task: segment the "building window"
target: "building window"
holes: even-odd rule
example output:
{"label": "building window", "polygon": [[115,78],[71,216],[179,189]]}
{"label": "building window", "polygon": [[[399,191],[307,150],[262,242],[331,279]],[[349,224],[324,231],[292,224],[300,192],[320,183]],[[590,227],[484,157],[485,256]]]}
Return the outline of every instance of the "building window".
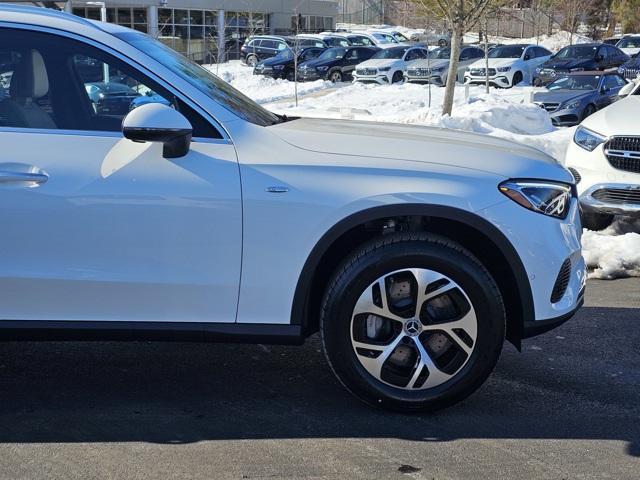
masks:
{"label": "building window", "polygon": [[333,30],[334,26],[334,21],[333,17],[324,16],[304,15],[292,16],[291,23],[292,32],[294,33],[297,31],[301,33],[317,33],[326,30]]}
{"label": "building window", "polygon": [[[116,8],[110,7],[106,9],[107,18],[107,22],[114,23],[146,33],[148,33],[147,10],[143,8]],[[74,15],[94,20],[101,20],[101,11],[100,7],[88,6],[86,7],[74,7],[72,11]]]}

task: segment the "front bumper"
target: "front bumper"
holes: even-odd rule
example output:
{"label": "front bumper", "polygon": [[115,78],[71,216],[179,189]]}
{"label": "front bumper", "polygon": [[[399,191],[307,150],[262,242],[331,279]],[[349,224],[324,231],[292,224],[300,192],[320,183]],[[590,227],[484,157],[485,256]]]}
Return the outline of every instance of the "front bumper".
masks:
{"label": "front bumper", "polygon": [[561,109],[553,112],[549,112],[552,122],[554,126],[573,126],[578,125],[581,121],[581,112],[577,109]]}
{"label": "front bumper", "polygon": [[435,74],[424,76],[420,76],[406,75],[404,76],[405,82],[411,83],[424,84],[428,84],[430,83],[434,85],[441,86],[445,86],[441,75]]}
{"label": "front bumper", "polygon": [[[495,87],[506,88],[511,86],[511,82],[509,78],[505,75],[497,75],[489,77],[489,84]],[[478,85],[484,85],[486,82],[486,76],[473,76],[469,74],[465,74],[464,81],[465,79],[465,84]]]}
{"label": "front bumper", "polygon": [[359,75],[355,73],[353,75],[353,82],[372,83],[383,84],[385,85],[390,83],[388,76],[386,74],[382,73],[374,75]]}
{"label": "front bumper", "polygon": [[586,212],[617,215],[640,218],[640,173],[630,172],[614,168],[607,159],[602,144],[591,152],[585,150],[578,146],[572,141],[567,149],[566,166],[578,174],[579,180],[577,187],[581,207]]}
{"label": "front bumper", "polygon": [[255,75],[259,75],[269,77],[275,79],[282,78],[282,74],[283,70],[278,70],[278,71],[271,69],[266,70],[268,69],[259,70],[256,68],[254,68],[253,73]]}
{"label": "front bumper", "polygon": [[[574,198],[571,203],[567,219],[561,220],[530,211],[509,200],[477,212],[497,226],[508,237],[521,260],[527,275],[531,290],[534,310],[532,319],[526,319],[523,328],[531,335],[538,331],[542,332],[562,322],[557,319],[567,319],[578,309],[581,303],[586,282],[586,265],[582,256],[580,240],[582,232],[578,200]],[[558,282],[562,283],[562,288],[558,289]],[[569,264],[565,271],[565,264]]]}
{"label": "front bumper", "polygon": [[298,70],[297,73],[297,80],[300,81],[313,81],[321,79],[324,79],[324,75],[322,75],[316,71],[314,70]]}

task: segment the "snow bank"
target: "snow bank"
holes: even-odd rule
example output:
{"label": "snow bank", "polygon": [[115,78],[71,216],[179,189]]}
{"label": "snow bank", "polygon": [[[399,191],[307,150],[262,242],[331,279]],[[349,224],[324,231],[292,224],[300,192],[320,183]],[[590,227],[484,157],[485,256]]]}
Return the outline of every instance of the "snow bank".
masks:
{"label": "snow bank", "polygon": [[[216,65],[205,65],[206,68],[254,100],[259,103],[267,103],[276,101],[294,96],[294,83],[289,81],[280,79],[276,80],[272,78],[259,75],[253,75],[251,67],[246,66],[239,61],[232,61],[227,63]],[[304,95],[328,88],[335,88],[335,85],[328,81],[317,80],[318,81],[306,83],[298,83],[298,91],[299,95]]]}
{"label": "snow bank", "polygon": [[[555,52],[568,45],[573,44],[593,42],[593,40],[586,36],[578,34],[573,34],[573,42],[571,42],[571,34],[566,31],[560,31],[550,35],[541,35],[537,37],[525,38],[512,38],[497,36],[489,36],[490,42],[507,44],[512,43],[522,43],[537,44],[546,48],[553,52]],[[465,42],[473,43],[478,41],[478,35],[475,33],[469,33],[464,36]]]}
{"label": "snow bank", "polygon": [[582,238],[583,248],[583,254],[589,268],[593,269],[588,278],[612,279],[631,276],[640,277],[640,220],[633,221],[618,219],[609,227],[601,232],[585,231]]}

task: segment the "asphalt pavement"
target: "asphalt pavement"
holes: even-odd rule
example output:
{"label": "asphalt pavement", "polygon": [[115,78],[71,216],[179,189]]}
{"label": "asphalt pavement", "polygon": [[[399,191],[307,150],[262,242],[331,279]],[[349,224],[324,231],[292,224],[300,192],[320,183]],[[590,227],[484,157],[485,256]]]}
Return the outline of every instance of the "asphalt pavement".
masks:
{"label": "asphalt pavement", "polygon": [[387,479],[391,478],[442,479],[640,479],[640,278],[611,281],[589,281],[586,305],[574,319],[554,331],[526,341],[521,354],[507,344],[495,372],[478,392],[456,407],[431,415],[399,415],[365,407],[345,392],[333,377],[321,353],[316,336],[301,347],[171,343],[0,343],[0,479],[253,479]]}

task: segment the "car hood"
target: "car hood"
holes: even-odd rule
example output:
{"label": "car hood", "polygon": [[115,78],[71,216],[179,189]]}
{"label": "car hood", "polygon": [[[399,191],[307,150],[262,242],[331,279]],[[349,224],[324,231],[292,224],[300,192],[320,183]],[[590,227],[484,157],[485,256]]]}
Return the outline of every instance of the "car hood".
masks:
{"label": "car hood", "polygon": [[358,64],[358,68],[382,68],[391,67],[399,63],[402,63],[402,60],[398,59],[371,59]]}
{"label": "car hood", "polygon": [[577,68],[591,68],[595,66],[595,61],[592,59],[550,59],[541,65],[540,68],[564,69]]}
{"label": "car hood", "polygon": [[630,56],[640,52],[640,48],[636,47],[631,48],[631,47],[627,48],[620,48],[623,52]]}
{"label": "car hood", "polygon": [[444,67],[448,67],[450,61],[446,59],[436,59],[428,60],[424,59],[415,60],[407,63],[407,68],[430,68],[434,69]]}
{"label": "car hood", "polygon": [[496,137],[449,129],[422,126],[378,123],[363,121],[302,118],[268,127],[271,131],[287,143],[302,149],[321,153],[362,157],[373,159],[384,159],[416,162],[416,168],[428,169],[428,164],[446,165],[486,172],[508,178],[537,178],[568,182],[572,182],[572,176],[551,157],[536,149]]}
{"label": "car hood", "polygon": [[258,63],[267,67],[272,67],[276,65],[286,65],[292,63],[293,63],[293,59],[284,59],[272,57],[273,58],[266,59]]}
{"label": "car hood", "polygon": [[315,59],[309,60],[305,62],[298,64],[298,69],[313,69],[319,66],[331,66],[335,64],[339,59],[321,59],[317,58]]}
{"label": "car hood", "polygon": [[640,135],[640,127],[637,122],[629,120],[637,117],[637,112],[640,111],[640,96],[633,95],[621,99],[613,103],[606,108],[598,111],[583,121],[582,125],[589,129],[606,136],[617,135],[631,135],[636,136]]}
{"label": "car hood", "polygon": [[585,99],[592,96],[597,91],[593,90],[584,91],[568,90],[557,90],[558,91],[535,92],[533,98],[535,102],[539,102],[564,103],[572,100]]}
{"label": "car hood", "polygon": [[[497,68],[501,67],[512,66],[519,59],[507,58],[489,58],[488,61],[489,68]],[[476,69],[477,68],[485,68],[485,59],[480,59],[470,65],[470,68]]]}

